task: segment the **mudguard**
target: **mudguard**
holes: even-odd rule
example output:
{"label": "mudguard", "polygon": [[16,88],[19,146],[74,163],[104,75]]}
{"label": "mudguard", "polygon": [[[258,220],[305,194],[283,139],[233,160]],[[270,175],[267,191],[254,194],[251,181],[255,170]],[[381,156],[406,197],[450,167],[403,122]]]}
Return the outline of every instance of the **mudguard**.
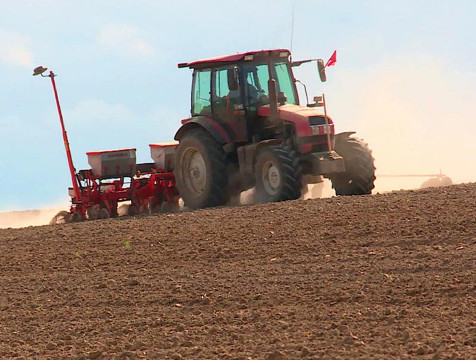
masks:
{"label": "mudguard", "polygon": [[196,128],[202,128],[206,131],[218,142],[223,145],[226,144],[231,143],[232,141],[229,135],[222,125],[213,119],[209,117],[205,116],[197,116],[183,121],[183,125],[182,125],[177,132],[174,137],[175,140],[180,141],[181,137],[191,129]]}
{"label": "mudguard", "polygon": [[355,131],[350,131],[348,132],[344,132],[336,134],[335,135],[335,140],[336,142],[346,138],[356,133]]}

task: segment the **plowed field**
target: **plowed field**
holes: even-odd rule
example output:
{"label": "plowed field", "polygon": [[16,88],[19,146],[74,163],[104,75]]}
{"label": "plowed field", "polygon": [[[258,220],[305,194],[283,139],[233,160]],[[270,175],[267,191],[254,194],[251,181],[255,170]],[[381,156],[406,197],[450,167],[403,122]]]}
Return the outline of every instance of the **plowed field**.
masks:
{"label": "plowed field", "polygon": [[464,185],[361,197],[345,197],[215,209],[138,218],[124,218],[62,225],[0,230],[0,359],[380,359],[476,359],[476,184]]}

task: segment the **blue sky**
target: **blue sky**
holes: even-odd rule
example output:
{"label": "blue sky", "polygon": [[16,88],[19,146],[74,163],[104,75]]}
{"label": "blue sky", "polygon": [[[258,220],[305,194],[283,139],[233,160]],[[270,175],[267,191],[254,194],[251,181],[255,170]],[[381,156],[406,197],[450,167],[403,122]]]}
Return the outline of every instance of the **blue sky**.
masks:
{"label": "blue sky", "polygon": [[[476,93],[476,2],[471,0],[447,1],[289,1],[283,0],[199,1],[65,1],[18,1],[0,0],[0,113],[0,211],[39,208],[60,203],[68,203],[67,190],[70,180],[50,80],[31,77],[33,67],[44,65],[58,74],[56,80],[76,169],[88,168],[86,151],[136,146],[138,162],[150,162],[148,143],[171,140],[180,123],[189,114],[191,73],[188,69],[177,69],[177,63],[208,57],[259,49],[291,47],[292,15],[294,9],[293,59],[321,57],[327,59],[336,48],[338,57],[336,66],[328,69],[328,83],[318,82],[314,66],[302,66],[297,76],[307,84],[311,96],[325,92],[338,131],[356,130],[373,148],[379,173],[435,173],[441,169],[457,182],[476,182],[476,168],[474,164],[476,121],[472,107]],[[376,188],[397,186],[380,182]]]}

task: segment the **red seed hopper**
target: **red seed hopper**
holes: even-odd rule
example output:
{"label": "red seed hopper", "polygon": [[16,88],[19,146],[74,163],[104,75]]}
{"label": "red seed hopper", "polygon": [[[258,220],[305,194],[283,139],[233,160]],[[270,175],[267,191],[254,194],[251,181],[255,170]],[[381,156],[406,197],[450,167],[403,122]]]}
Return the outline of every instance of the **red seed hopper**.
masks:
{"label": "red seed hopper", "polygon": [[173,155],[178,142],[150,144],[151,152],[154,162],[138,164],[136,162],[136,149],[134,148],[88,152],[88,163],[92,168],[76,172],[74,167],[55,82],[55,75],[51,70],[47,76],[42,74],[48,69],[41,66],[34,69],[33,75],[40,75],[51,79],[61,126],[62,132],[72,183],[69,193],[71,197],[71,207],[69,212],[60,212],[52,219],[51,223],[75,221],[114,217],[118,216],[118,205],[122,202],[131,202],[128,211],[130,215],[155,211],[173,211],[179,208],[178,202],[179,198],[178,192],[175,186],[175,180],[173,172]]}

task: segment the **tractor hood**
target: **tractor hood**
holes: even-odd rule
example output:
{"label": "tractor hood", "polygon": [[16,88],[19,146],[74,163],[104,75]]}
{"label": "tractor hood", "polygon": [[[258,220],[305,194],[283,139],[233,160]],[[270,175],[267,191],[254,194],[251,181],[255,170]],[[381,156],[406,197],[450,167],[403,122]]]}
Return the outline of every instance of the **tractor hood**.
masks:
{"label": "tractor hood", "polygon": [[[278,107],[278,112],[280,119],[294,124],[297,138],[301,138],[299,143],[322,143],[323,139],[322,137],[327,135],[328,130],[330,135],[334,135],[334,125],[332,119],[327,115],[329,130],[325,124],[325,117],[323,113],[316,108],[305,107],[296,105],[287,104]],[[259,107],[258,112],[259,116],[267,117],[271,115],[271,111],[269,105]]]}

